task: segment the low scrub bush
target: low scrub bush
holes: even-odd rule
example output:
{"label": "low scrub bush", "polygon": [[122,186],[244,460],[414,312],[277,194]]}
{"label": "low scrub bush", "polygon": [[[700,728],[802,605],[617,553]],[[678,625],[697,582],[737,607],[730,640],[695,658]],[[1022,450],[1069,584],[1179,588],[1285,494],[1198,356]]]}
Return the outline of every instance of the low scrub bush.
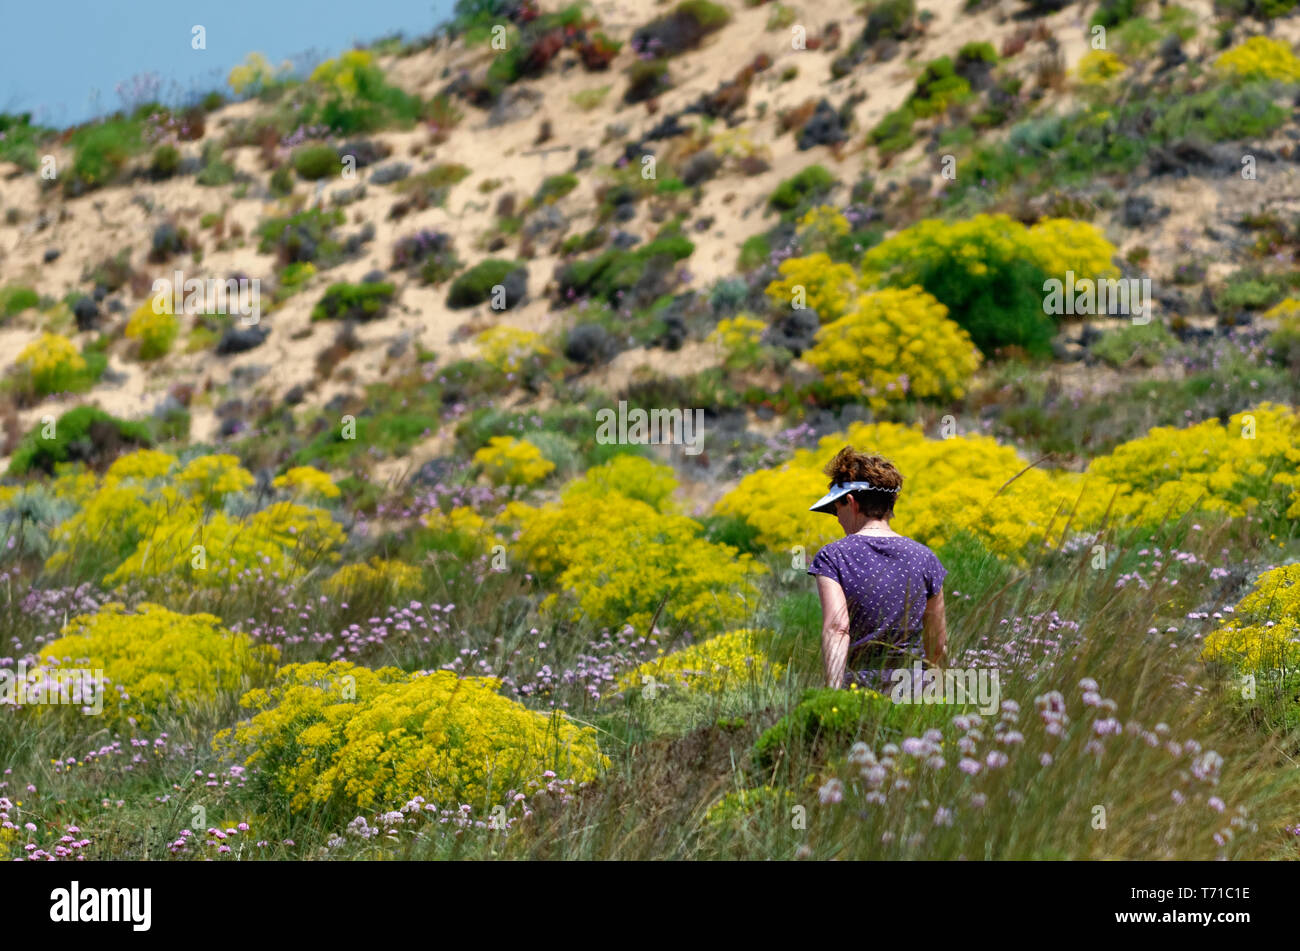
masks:
{"label": "low scrub bush", "polygon": [[330,285],[312,312],[312,320],[349,320],[364,322],[384,318],[395,294],[395,285],[386,282],[354,284],[342,282]]}

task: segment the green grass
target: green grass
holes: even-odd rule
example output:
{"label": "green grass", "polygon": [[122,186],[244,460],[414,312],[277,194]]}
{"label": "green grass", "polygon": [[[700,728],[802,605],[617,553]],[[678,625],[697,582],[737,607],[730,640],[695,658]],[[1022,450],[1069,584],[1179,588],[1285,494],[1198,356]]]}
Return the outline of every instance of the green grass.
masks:
{"label": "green grass", "polygon": [[118,117],[82,127],[72,134],[69,143],[74,153],[70,175],[63,176],[65,192],[73,193],[77,188],[91,189],[110,184],[121,171],[128,160],[144,149],[143,125],[140,121]]}
{"label": "green grass", "polygon": [[37,307],[40,302],[40,297],[33,289],[20,285],[11,284],[0,288],[0,320],[5,320],[27,309]]}

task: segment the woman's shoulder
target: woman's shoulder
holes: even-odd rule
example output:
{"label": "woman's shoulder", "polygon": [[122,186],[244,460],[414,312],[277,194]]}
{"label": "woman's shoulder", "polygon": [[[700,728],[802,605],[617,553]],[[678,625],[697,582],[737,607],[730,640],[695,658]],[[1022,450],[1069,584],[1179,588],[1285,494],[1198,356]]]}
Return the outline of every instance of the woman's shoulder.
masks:
{"label": "woman's shoulder", "polygon": [[935,558],[937,561],[937,556],[932,548],[919,540],[905,536],[899,536],[903,538],[907,545],[917,553]]}
{"label": "woman's shoulder", "polygon": [[848,536],[852,537],[869,537],[873,540],[879,539],[895,552],[901,551],[913,558],[932,559],[937,562],[938,558],[934,551],[924,543],[907,535],[897,534],[889,536]]}

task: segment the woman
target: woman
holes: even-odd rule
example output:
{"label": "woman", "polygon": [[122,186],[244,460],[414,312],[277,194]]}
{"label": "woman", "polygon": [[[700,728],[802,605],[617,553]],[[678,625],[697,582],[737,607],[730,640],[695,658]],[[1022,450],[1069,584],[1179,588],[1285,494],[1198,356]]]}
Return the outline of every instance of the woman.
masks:
{"label": "woman", "polygon": [[847,687],[853,684],[880,690],[892,682],[892,668],[911,668],[923,647],[925,659],[938,668],[946,665],[946,620],[942,587],[947,571],[929,547],[892,531],[888,525],[903,479],[891,461],[844,447],[824,470],[831,480],[830,491],[809,510],[836,515],[846,537],[822,547],[807,572],[816,576],[823,614],[822,651],[827,687]]}

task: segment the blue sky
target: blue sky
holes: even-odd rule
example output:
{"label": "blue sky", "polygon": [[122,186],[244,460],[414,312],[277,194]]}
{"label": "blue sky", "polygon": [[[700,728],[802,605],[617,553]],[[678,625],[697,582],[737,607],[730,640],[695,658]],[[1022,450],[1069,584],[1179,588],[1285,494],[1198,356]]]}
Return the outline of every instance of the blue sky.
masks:
{"label": "blue sky", "polygon": [[[409,38],[426,35],[449,17],[454,0],[67,0],[58,4],[43,0],[2,0],[0,14],[0,112],[32,112],[34,123],[59,127],[75,124],[124,107],[117,84],[133,89],[132,77],[153,73],[162,84],[157,97],[167,105],[176,104],[192,92],[225,87],[226,74],[251,51],[261,51],[275,64],[287,59],[319,61],[360,43],[400,32]],[[206,28],[206,50],[191,49],[192,27],[197,24]]]}

